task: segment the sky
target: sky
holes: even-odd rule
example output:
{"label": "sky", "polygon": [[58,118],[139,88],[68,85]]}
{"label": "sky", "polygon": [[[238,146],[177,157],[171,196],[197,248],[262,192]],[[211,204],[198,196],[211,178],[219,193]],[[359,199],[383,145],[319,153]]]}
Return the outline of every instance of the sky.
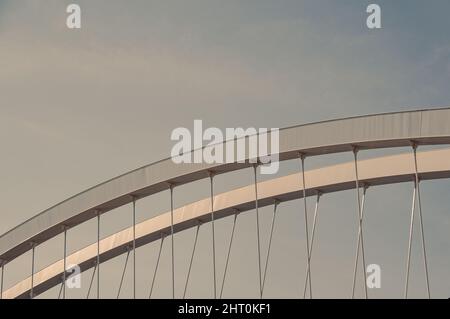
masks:
{"label": "sky", "polygon": [[[30,0],[0,0],[0,234],[60,201],[115,176],[169,156],[173,144],[169,134],[177,127],[192,128],[194,119],[203,119],[204,126],[227,127],[283,127],[334,118],[385,112],[450,106],[450,81],[449,2],[445,0],[418,1],[304,0],[187,1],[101,0],[92,1]],[[402,282],[396,280],[404,263],[411,185],[394,185],[374,192],[388,199],[367,205],[378,213],[372,222],[373,235],[368,235],[371,260],[386,265],[386,286],[372,295],[394,297],[402,294]],[[346,296],[348,292],[340,281],[349,280],[356,229],[345,226],[354,216],[349,210],[348,199],[354,199],[353,193],[339,195],[332,195],[324,207],[337,208],[324,226],[323,253],[317,253],[317,295],[324,297]],[[445,201],[448,181],[424,187],[424,201],[431,213],[427,220],[430,230],[430,261],[436,274],[433,280],[436,297],[450,297],[449,251],[447,230],[450,223]],[[287,255],[280,248],[272,260],[286,260],[269,272],[268,296],[287,297],[299,294],[292,273],[302,282],[304,264],[303,253]],[[285,220],[280,219],[278,245],[300,251],[302,237],[299,201],[286,204]],[[231,268],[229,296],[256,297],[255,264],[250,261],[241,267]],[[192,271],[198,282],[192,289],[192,296],[209,297],[208,267],[199,261]],[[168,209],[167,194],[160,194],[142,205],[139,221]],[[366,7],[374,1],[382,10],[382,29],[372,31],[366,27]],[[78,3],[82,11],[82,29],[70,31],[66,26],[66,5]],[[127,208],[120,208],[106,221],[105,236],[128,225]],[[60,237],[43,247],[38,262],[41,267],[60,257]],[[177,199],[177,206],[207,196],[207,183],[200,181],[195,189],[186,189]],[[225,190],[252,182],[250,171],[223,180],[217,189]],[[15,261],[18,272],[5,277],[7,287],[29,272],[28,254]],[[413,296],[423,297],[423,276],[418,249],[413,274],[417,282],[412,285]],[[160,297],[170,297],[167,254],[160,281]],[[83,239],[83,230],[73,230],[73,237],[79,242],[70,249],[75,250],[95,240],[95,235]],[[242,226],[242,248],[235,253],[244,256],[253,234]],[[198,260],[209,260],[207,234],[205,227]],[[225,249],[231,221],[224,221],[219,227]],[[118,258],[110,263],[111,274],[120,272],[124,261]],[[336,231],[332,225],[342,225],[342,240],[330,243]],[[153,265],[154,257],[140,248],[142,262]],[[253,225],[254,215],[242,216],[243,224]],[[189,244],[179,262],[184,265],[189,254]],[[139,294],[146,295],[147,281],[139,286]],[[266,228],[271,219],[268,207],[263,224]],[[295,163],[287,164],[286,173],[296,170]],[[177,235],[190,241],[193,232]],[[379,238],[376,233],[380,230],[390,234]],[[87,223],[87,229],[93,232],[96,225]],[[125,298],[130,290],[128,279],[124,293]],[[58,293],[53,290],[45,296],[53,297]],[[337,160],[351,160],[348,154]]]}

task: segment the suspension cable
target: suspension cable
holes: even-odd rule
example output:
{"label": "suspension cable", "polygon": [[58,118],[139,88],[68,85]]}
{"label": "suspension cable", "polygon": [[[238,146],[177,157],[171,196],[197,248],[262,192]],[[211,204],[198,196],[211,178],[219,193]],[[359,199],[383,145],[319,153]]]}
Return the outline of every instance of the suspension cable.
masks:
{"label": "suspension cable", "polygon": [[[64,250],[63,275],[63,280],[62,289],[63,299],[66,299],[66,280],[67,272],[66,274],[67,266],[67,227],[65,226],[63,226],[64,234]],[[59,300],[59,297],[58,298]]]}
{"label": "suspension cable", "polygon": [[304,209],[305,229],[306,241],[307,263],[307,268],[309,283],[309,287],[310,297],[312,300],[312,288],[311,279],[310,258],[309,252],[310,247],[309,242],[308,218],[307,207],[306,190],[305,179],[305,174],[304,165],[305,155],[302,153],[300,153],[301,165],[302,179],[303,197]]}
{"label": "suspension cable", "polygon": [[416,197],[417,185],[415,179],[414,181],[414,186],[412,202],[411,214],[410,223],[410,227],[408,245],[408,253],[407,258],[406,275],[405,286],[405,290],[404,294],[406,300],[408,296],[409,275],[410,271],[411,250],[412,246],[413,229],[414,223],[415,202]]}
{"label": "suspension cable", "polygon": [[273,235],[274,226],[276,218],[277,208],[279,204],[279,201],[277,200],[274,201],[274,206],[270,231],[268,246],[266,259],[264,269],[262,285],[262,295],[263,295],[265,284],[266,277],[268,266],[269,259],[271,248],[272,241]]}
{"label": "suspension cable", "polygon": [[[354,159],[355,177],[355,186],[357,198],[358,212],[358,220],[359,228],[358,232],[360,236],[361,240],[361,249],[363,269],[364,289],[366,300],[368,297],[366,277],[366,269],[365,254],[363,236],[363,227],[362,208],[360,196],[360,191],[358,171],[358,161],[357,156],[359,149],[355,145],[353,148]],[[352,300],[354,297],[354,290],[352,287]]]}
{"label": "suspension cable", "polygon": [[214,219],[215,221],[214,214],[214,192],[213,183],[214,173],[210,171],[209,173],[210,181],[210,190],[211,212],[211,216],[212,238],[212,252],[213,266],[214,294],[214,299],[217,299],[216,276],[216,261],[215,240],[215,228]]}
{"label": "suspension cable", "polygon": [[[361,242],[362,230],[359,226],[358,229],[358,235],[356,251],[355,256],[354,270],[353,277],[352,298],[353,299],[354,298],[356,283],[356,277],[358,265],[359,257],[360,246]],[[361,205],[361,219],[363,219],[364,215],[364,211],[365,203],[366,193],[368,186],[364,184],[363,189],[363,193]],[[362,271],[365,272],[365,270]],[[365,279],[365,274],[364,277]]]}
{"label": "suspension cable", "polygon": [[174,252],[174,227],[173,225],[174,221],[173,214],[174,210],[173,199],[173,193],[174,185],[170,183],[170,196],[171,216],[171,256],[172,276],[172,298],[175,299],[175,271]]}
{"label": "suspension cable", "polygon": [[97,265],[96,263],[97,269],[97,299],[100,299],[100,219],[101,215],[100,211],[97,211]]}
{"label": "suspension cable", "polygon": [[262,282],[261,261],[261,256],[260,237],[259,216],[258,194],[257,179],[257,170],[258,164],[254,164],[253,166],[254,170],[254,176],[255,198],[255,205],[256,215],[257,237],[257,243],[258,261],[259,281],[259,285],[260,299],[262,299]]}
{"label": "suspension cable", "polygon": [[130,247],[127,246],[127,253],[124,268],[122,274],[118,291],[116,300],[117,299],[119,299],[121,290],[122,288],[124,278],[126,271],[127,266],[130,253]]}
{"label": "suspension cable", "polygon": [[58,295],[58,299],[57,297],[58,301],[61,297],[63,287],[64,283],[64,281],[61,282],[63,283],[61,283]]}
{"label": "suspension cable", "polygon": [[[320,191],[317,192],[315,207],[313,220],[313,224],[311,236],[310,247],[310,251],[309,255],[310,261],[311,262],[312,255],[313,249],[313,245],[315,236],[316,224],[318,215],[318,211],[319,203],[321,195],[322,195]],[[304,293],[303,298],[306,299],[307,286],[309,273],[310,272],[306,271],[306,277],[304,287]]]}
{"label": "suspension cable", "polygon": [[221,299],[222,298],[225,281],[226,276],[228,268],[231,250],[234,236],[236,223],[238,214],[239,214],[239,210],[236,209],[234,216],[233,224],[232,229],[231,235],[230,237],[229,244],[226,261],[224,270],[221,288],[220,294],[219,298]]}
{"label": "suspension cable", "polygon": [[90,284],[88,290],[86,299],[89,299],[90,293],[93,283],[97,269],[97,262],[95,262],[95,264],[93,272],[91,277]]}
{"label": "suspension cable", "polygon": [[3,290],[4,274],[4,268],[6,264],[5,261],[1,260],[0,261],[1,269],[1,273],[0,290],[0,300],[3,299]]}
{"label": "suspension cable", "polygon": [[421,231],[422,247],[423,252],[424,266],[426,279],[427,293],[428,299],[432,298],[431,297],[429,279],[428,265],[427,260],[425,240],[422,213],[421,201],[420,190],[420,181],[418,173],[417,152],[417,144],[413,143],[414,164],[415,170],[415,180],[417,187],[417,193],[419,217],[419,223]]}
{"label": "suspension cable", "polygon": [[196,228],[196,230],[193,248],[190,260],[187,276],[184,289],[183,295],[183,299],[185,299],[186,294],[189,280],[192,266],[195,253],[196,249],[198,236],[201,224],[200,221]]}
{"label": "suspension cable", "polygon": [[33,299],[34,295],[34,282],[35,264],[35,246],[36,246],[34,242],[31,243],[32,247],[32,259],[31,276],[31,286],[30,295],[30,299]]}
{"label": "suspension cable", "polygon": [[132,209],[133,214],[132,218],[133,224],[133,242],[132,246],[133,254],[133,299],[136,299],[136,196],[132,196],[133,203],[132,201],[133,207],[133,211]]}
{"label": "suspension cable", "polygon": [[161,238],[159,250],[156,264],[152,280],[149,296],[149,298],[150,300],[153,292],[153,290],[155,281],[159,264],[164,241],[165,237],[164,233],[163,232],[161,235]]}

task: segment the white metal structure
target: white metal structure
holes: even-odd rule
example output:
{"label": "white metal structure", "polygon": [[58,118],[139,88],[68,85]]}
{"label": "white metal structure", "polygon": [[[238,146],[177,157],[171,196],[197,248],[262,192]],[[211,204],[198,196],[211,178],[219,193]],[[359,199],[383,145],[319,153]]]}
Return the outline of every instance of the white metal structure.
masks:
{"label": "white metal structure", "polygon": [[[255,166],[255,184],[221,194],[213,195],[213,176],[249,167],[252,163],[236,163],[216,165],[194,164],[184,165],[176,164],[169,158],[138,169],[101,184],[66,200],[33,217],[0,237],[0,259],[3,273],[4,265],[26,252],[32,250],[32,275],[6,290],[2,290],[1,298],[20,298],[33,297],[64,281],[67,273],[63,271],[66,264],[79,264],[83,271],[95,266],[99,280],[101,263],[121,254],[135,252],[135,248],[170,235],[172,246],[172,271],[174,249],[173,234],[189,228],[197,227],[199,219],[204,223],[256,208],[257,216],[259,207],[275,204],[284,201],[354,188],[357,196],[359,228],[355,262],[355,277],[358,258],[364,262],[363,230],[362,225],[366,187],[394,183],[412,181],[415,185],[411,222],[410,243],[412,238],[412,227],[416,214],[414,200],[419,202],[418,216],[421,227],[420,181],[426,179],[450,178],[450,150],[439,150],[417,153],[418,145],[433,145],[450,144],[450,108],[381,114],[328,121],[292,127],[280,130],[280,161],[299,158],[302,165],[300,173],[258,183]],[[63,247],[65,258],[37,272],[34,268],[34,250],[36,246],[59,234],[92,218],[98,218],[98,242],[66,257],[66,242]],[[171,192],[171,210],[139,224],[135,224],[135,204],[139,199],[169,189]],[[211,184],[211,197],[177,209],[173,208],[173,189],[179,185],[210,177]],[[100,240],[100,217],[113,209],[131,203],[133,207],[133,226],[109,237]],[[304,160],[314,156],[340,152],[353,152],[354,162],[304,172]],[[368,149],[399,147],[411,146],[411,153],[361,161],[357,157],[358,151]],[[311,233],[306,227],[308,275],[309,285],[305,285],[305,297],[308,286],[312,298],[311,277],[309,273],[315,221]],[[263,294],[266,267],[262,264],[258,239],[260,298]],[[423,226],[421,232],[427,281],[428,297],[430,293]],[[407,297],[410,256],[409,249],[405,290]],[[214,296],[219,297],[219,293],[214,276]],[[213,266],[215,275],[215,258],[213,253]],[[96,285],[98,297],[100,285]],[[360,188],[364,190],[361,199]],[[214,250],[214,234],[212,240]],[[304,211],[306,216],[306,201]],[[136,281],[134,274],[134,289]]]}

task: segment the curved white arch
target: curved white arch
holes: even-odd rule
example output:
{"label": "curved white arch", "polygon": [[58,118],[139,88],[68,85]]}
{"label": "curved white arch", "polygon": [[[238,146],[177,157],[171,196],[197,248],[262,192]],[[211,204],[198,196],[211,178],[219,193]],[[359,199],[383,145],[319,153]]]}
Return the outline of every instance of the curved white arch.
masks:
{"label": "curved white arch", "polygon": [[[209,165],[205,164],[177,165],[169,158],[125,174],[89,189],[60,203],[37,215],[4,234],[0,238],[0,260],[10,261],[30,249],[30,243],[39,244],[61,233],[64,226],[72,227],[96,216],[98,211],[103,213],[133,201],[131,196],[144,197],[169,188],[168,183],[181,184],[208,177],[208,170],[213,170],[218,174],[242,168],[250,165],[237,163]],[[407,146],[414,140],[420,144],[450,144],[450,108],[445,108],[372,115],[341,119],[291,127],[280,130],[280,147],[279,154],[280,160],[295,159],[300,151],[309,156],[321,154],[349,151],[355,145],[361,148],[377,148]]]}
{"label": "curved white arch", "polygon": [[[361,185],[366,184],[372,186],[410,181],[414,180],[415,174],[413,155],[409,153],[359,161],[358,166]],[[354,169],[353,162],[342,164],[326,167],[305,172],[307,185],[306,192],[307,196],[313,195],[318,191],[326,193],[355,188]],[[302,197],[303,193],[299,173],[258,183],[259,198],[258,203],[260,207],[272,204],[275,200],[286,201]],[[236,209],[247,211],[255,207],[253,184],[214,196],[215,219],[219,219],[234,214]],[[450,177],[450,149],[419,152],[417,156],[419,177],[424,180]],[[207,223],[211,218],[210,199],[207,198],[179,208],[174,211],[174,233],[196,226],[199,220]],[[166,212],[136,225],[136,246],[138,247],[159,239],[162,233],[170,234],[170,212]],[[100,241],[100,261],[103,262],[126,252],[133,239],[133,228],[129,227]],[[34,293],[39,294],[61,282],[63,267],[63,260],[59,260],[34,275]],[[97,254],[97,244],[95,243],[74,253],[67,257],[67,264],[79,264],[82,271],[93,267]],[[31,285],[31,278],[29,277],[4,292],[3,298],[28,298]]]}

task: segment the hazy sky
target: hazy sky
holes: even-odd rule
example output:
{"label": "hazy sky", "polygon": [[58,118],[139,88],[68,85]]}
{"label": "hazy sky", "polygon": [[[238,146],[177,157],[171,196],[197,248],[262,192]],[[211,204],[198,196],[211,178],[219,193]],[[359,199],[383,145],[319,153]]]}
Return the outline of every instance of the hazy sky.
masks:
{"label": "hazy sky", "polygon": [[[207,126],[228,127],[281,127],[338,117],[421,108],[450,106],[450,22],[448,15],[450,4],[448,0],[416,1],[307,0],[277,1],[255,0],[234,1],[194,0],[189,1],[109,0],[84,1],[38,0],[0,0],[0,234],[61,200],[114,176],[168,156],[171,148],[170,132],[178,126],[192,127],[194,119],[202,119]],[[449,237],[444,235],[450,223],[445,204],[432,204],[434,198],[448,197],[442,192],[430,187],[429,208],[439,212],[428,221],[437,227],[429,240],[441,245],[430,254],[437,273],[447,280],[435,280],[440,298],[450,296],[450,274],[438,271],[449,267]],[[336,276],[325,267],[342,257],[331,253],[318,261],[323,269],[321,287],[325,297],[335,296],[344,290],[338,286],[328,287],[327,282]],[[408,187],[402,188],[405,198],[401,235],[392,227],[392,241],[402,238],[402,255],[397,264],[403,266],[410,193]],[[370,30],[365,26],[367,4],[376,2],[382,7],[382,30]],[[82,30],[67,30],[65,8],[70,3],[78,3],[82,10]],[[274,297],[296,295],[295,284],[286,289],[282,282],[289,284],[289,278],[281,274],[271,287]],[[384,212],[387,206],[398,207],[397,199],[389,199],[378,208]],[[401,294],[402,288],[399,282],[396,287],[384,292],[390,296]],[[246,290],[237,285],[237,295],[252,296],[255,290]],[[198,290],[198,296],[209,296],[207,286]],[[387,243],[376,242],[373,247],[376,252]],[[336,197],[342,204],[341,210],[349,210],[344,199]],[[291,212],[301,226],[298,211]],[[161,201],[157,201],[163,210],[169,203]],[[386,275],[395,279],[399,275],[392,271]],[[342,267],[351,266],[353,261],[347,260]],[[235,276],[244,276],[245,271],[236,271]],[[251,183],[251,174],[247,178],[242,184]],[[348,233],[349,241],[354,240],[354,233]],[[303,261],[297,256],[297,262],[304,267]],[[349,257],[353,252],[353,243],[349,249]],[[7,277],[10,286],[15,280]],[[280,274],[287,269],[276,268]],[[289,228],[289,222],[279,226]],[[26,275],[28,265],[22,265]]]}

